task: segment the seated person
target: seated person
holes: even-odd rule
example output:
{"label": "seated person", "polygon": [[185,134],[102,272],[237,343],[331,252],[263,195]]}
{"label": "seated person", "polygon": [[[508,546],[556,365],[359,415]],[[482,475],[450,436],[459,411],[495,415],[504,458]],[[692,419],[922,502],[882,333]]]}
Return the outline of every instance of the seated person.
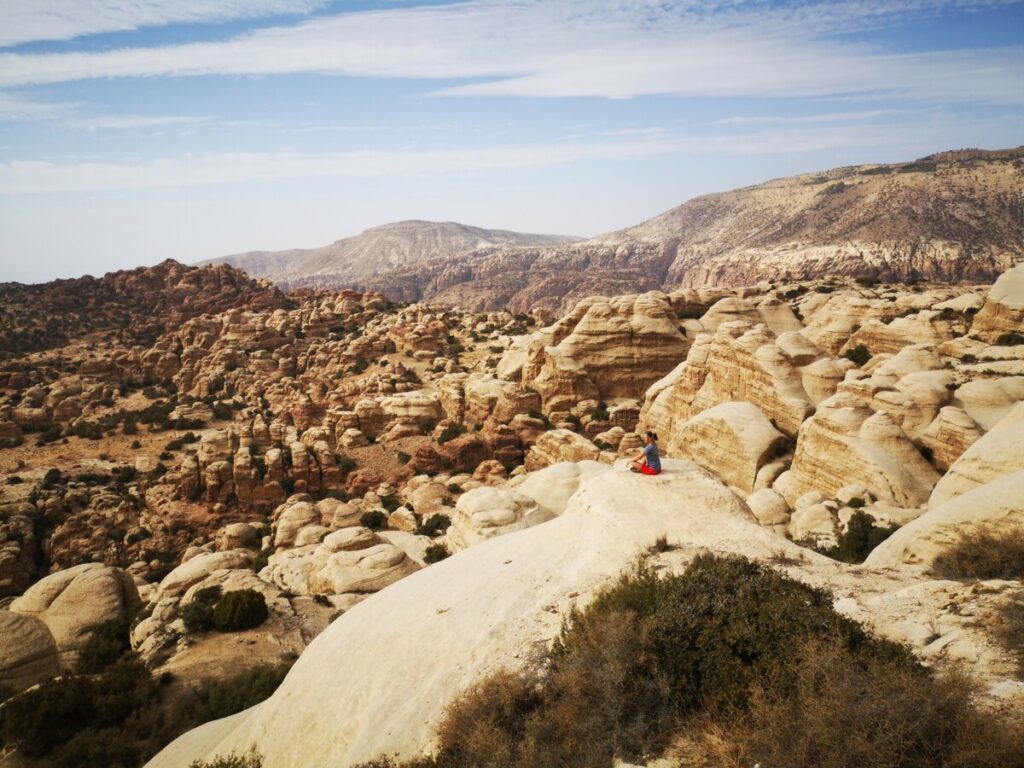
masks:
{"label": "seated person", "polygon": [[658,475],[661,471],[661,466],[659,452],[656,444],[657,436],[653,431],[647,431],[644,436],[645,445],[641,453],[630,460],[630,471],[637,472],[647,475]]}

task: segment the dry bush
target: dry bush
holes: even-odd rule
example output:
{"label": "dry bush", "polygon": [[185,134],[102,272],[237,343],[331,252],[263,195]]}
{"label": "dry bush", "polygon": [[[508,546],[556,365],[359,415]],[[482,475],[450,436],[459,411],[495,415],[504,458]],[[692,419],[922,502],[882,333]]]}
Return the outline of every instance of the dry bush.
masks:
{"label": "dry bush", "polygon": [[1000,623],[996,626],[995,636],[1007,650],[1015,657],[1018,667],[1018,676],[1024,680],[1024,596],[1015,595],[1002,603],[998,609],[998,616]]}
{"label": "dry bush", "polygon": [[935,575],[953,579],[971,578],[978,579],[1024,579],[1024,526],[1018,525],[1001,530],[978,528],[964,532],[958,541],[935,558],[931,570]]}

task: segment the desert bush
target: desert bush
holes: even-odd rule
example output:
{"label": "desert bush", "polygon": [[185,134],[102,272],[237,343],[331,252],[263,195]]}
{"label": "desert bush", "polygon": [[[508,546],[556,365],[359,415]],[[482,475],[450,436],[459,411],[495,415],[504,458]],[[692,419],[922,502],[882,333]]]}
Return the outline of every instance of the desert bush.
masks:
{"label": "desert bush", "polygon": [[616,757],[638,763],[685,739],[700,746],[691,765],[778,768],[813,765],[822,768],[921,768],[1020,765],[1021,737],[974,710],[962,677],[938,678],[916,662],[905,648],[869,636],[860,626],[832,610],[831,596],[744,559],[701,555],[682,574],[662,578],[640,566],[567,620],[551,654],[533,669],[493,674],[451,704],[439,729],[437,758],[400,763],[383,757],[360,768],[471,768],[587,768],[611,764]]}
{"label": "desert bush", "polygon": [[424,563],[432,564],[448,558],[450,554],[446,546],[442,543],[430,544],[426,549],[424,555]]}
{"label": "desert bush", "polygon": [[1018,667],[1018,676],[1024,679],[1024,597],[1015,594],[1003,602],[999,607],[997,613],[999,622],[996,626],[995,635],[1004,647],[1015,657]]}
{"label": "desert bush", "polygon": [[222,591],[219,586],[212,586],[197,591],[192,600],[181,609],[181,616],[187,632],[201,632],[208,631],[214,628],[213,607],[221,597]]}
{"label": "desert bush", "polygon": [[419,525],[417,533],[424,536],[434,537],[445,532],[451,524],[450,518],[446,515],[437,513],[427,518]]}
{"label": "desert bush", "polygon": [[206,684],[200,694],[201,703],[196,709],[196,718],[199,724],[231,715],[255,705],[268,698],[278,688],[290,669],[291,663],[276,664],[260,664],[225,680],[220,680]]}
{"label": "desert bush", "polygon": [[234,410],[231,403],[221,401],[214,403],[212,410],[213,410],[214,418],[218,420],[226,420],[230,421],[233,418]]}
{"label": "desert bush", "polygon": [[222,632],[238,631],[250,629],[261,625],[267,618],[269,614],[265,599],[262,593],[251,589],[245,589],[227,592],[223,594],[213,607],[213,622],[216,629]]}
{"label": "desert bush", "polygon": [[865,345],[861,344],[845,351],[842,356],[854,362],[858,367],[862,367],[871,359],[872,355]]}
{"label": "desert bush", "polygon": [[898,526],[879,526],[872,515],[858,509],[853,514],[848,522],[846,530],[838,535],[836,546],[819,550],[828,557],[848,563],[862,563],[871,551],[898,529]]}
{"label": "desert bush", "polygon": [[365,527],[375,531],[387,528],[387,516],[382,510],[371,510],[362,514],[360,518],[360,524]]}
{"label": "desert bush", "polygon": [[453,440],[466,432],[466,428],[461,424],[453,424],[444,428],[437,439],[437,444],[443,444],[452,440]]}
{"label": "desert bush", "polygon": [[429,417],[425,417],[418,420],[417,424],[421,432],[425,434],[430,434],[437,427],[437,420]]}
{"label": "desert bush", "polygon": [[1001,346],[1013,346],[1024,345],[1024,333],[1016,332],[1009,332],[998,335],[994,345]]}
{"label": "desert bush", "polygon": [[61,482],[62,478],[62,474],[60,470],[56,468],[50,468],[44,475],[42,481],[42,485],[45,489]]}
{"label": "desert bush", "polygon": [[854,497],[847,502],[847,506],[854,509],[859,509],[863,508],[866,504],[865,500],[858,497]]}
{"label": "desert bush", "polygon": [[998,530],[978,528],[964,532],[958,541],[948,547],[935,558],[931,570],[935,575],[955,579],[1019,579],[1024,577],[1024,526],[1019,525]]}
{"label": "desert bush", "polygon": [[181,449],[184,445],[198,442],[200,437],[190,431],[182,435],[169,441],[165,446],[165,451],[176,451]]}
{"label": "desert bush", "polygon": [[389,513],[396,511],[401,505],[400,500],[394,496],[382,496],[380,498],[381,506]]}
{"label": "desert bush", "polygon": [[89,637],[79,653],[75,668],[78,673],[93,674],[101,671],[119,659],[130,646],[129,638],[130,620],[126,617],[99,623],[91,628]]}
{"label": "desert bush", "polygon": [[396,453],[396,457],[400,464],[407,464],[411,459],[411,455],[403,451],[399,450]]}
{"label": "desert bush", "polygon": [[138,749],[129,741],[124,738],[124,734],[118,729],[108,729],[96,731],[90,729],[80,732],[52,756],[52,768],[136,768],[143,763]]}
{"label": "desert bush", "polygon": [[242,755],[231,753],[227,755],[217,757],[209,761],[199,760],[193,761],[188,768],[262,768],[263,764],[262,757],[256,751],[252,751]]}
{"label": "desert bush", "polygon": [[350,473],[356,468],[357,464],[355,460],[343,454],[337,454],[336,460],[340,470],[343,475]]}

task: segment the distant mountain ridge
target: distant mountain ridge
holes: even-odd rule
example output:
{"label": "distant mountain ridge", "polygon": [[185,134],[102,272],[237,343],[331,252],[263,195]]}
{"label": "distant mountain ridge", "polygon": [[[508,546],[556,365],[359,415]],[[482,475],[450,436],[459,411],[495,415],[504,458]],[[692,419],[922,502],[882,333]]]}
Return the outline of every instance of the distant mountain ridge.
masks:
{"label": "distant mountain ridge", "polygon": [[481,228],[452,222],[434,222],[418,220],[407,220],[370,228],[355,236],[341,239],[321,248],[250,252],[212,259],[200,263],[227,263],[244,270],[254,277],[270,279],[284,289],[307,288],[334,288],[356,286],[373,277],[399,269],[411,267],[428,260],[451,258],[478,248],[504,246],[549,246],[581,241],[578,237],[524,233]]}
{"label": "distant mountain ridge", "polygon": [[433,300],[479,311],[507,307],[515,312],[540,307],[561,314],[585,296],[708,286],[735,286],[830,277],[871,277],[886,281],[990,281],[1024,257],[1024,148],[1005,150],[961,150],[940,153],[902,164],[853,166],[769,181],[755,186],[696,198],[636,226],[572,244],[543,247],[488,246],[456,258],[426,260],[368,279],[363,286],[399,300]]}

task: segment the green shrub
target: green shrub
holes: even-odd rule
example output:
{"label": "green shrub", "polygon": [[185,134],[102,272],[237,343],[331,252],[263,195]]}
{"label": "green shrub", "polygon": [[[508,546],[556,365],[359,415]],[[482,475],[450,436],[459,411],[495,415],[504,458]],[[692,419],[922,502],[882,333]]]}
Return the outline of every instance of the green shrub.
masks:
{"label": "green shrub", "polygon": [[417,423],[420,431],[425,434],[431,434],[437,425],[437,420],[429,417],[423,417]]}
{"label": "green shrub", "polygon": [[90,629],[90,635],[80,651],[75,668],[77,672],[85,674],[95,674],[119,659],[123,653],[130,648],[129,634],[130,630],[130,620],[126,617],[99,623]]}
{"label": "green shrub", "polygon": [[216,585],[198,590],[190,602],[181,610],[181,615],[186,628],[190,632],[199,632],[208,631],[214,628],[213,609],[222,596],[222,588]]}
{"label": "green shrub", "polygon": [[865,345],[861,344],[845,351],[842,356],[854,362],[858,367],[862,367],[871,359],[872,355]]}
{"label": "green shrub", "polygon": [[360,518],[360,524],[365,527],[375,531],[387,528],[387,516],[382,510],[371,510],[362,514]]}
{"label": "green shrub", "polygon": [[1024,575],[1024,526],[1018,526],[997,530],[978,528],[964,532],[958,541],[947,548],[935,558],[931,570],[935,575],[953,579],[1021,579]]}
{"label": "green shrub", "polygon": [[343,476],[356,469],[357,465],[356,461],[347,455],[341,454],[336,455],[336,461]]}
{"label": "green shrub", "polygon": [[42,482],[43,487],[50,487],[61,482],[62,478],[62,474],[60,470],[56,468],[50,468],[44,475]]}
{"label": "green shrub", "polygon": [[446,546],[442,543],[432,544],[426,548],[424,556],[424,563],[432,564],[448,558],[450,554]]}
{"label": "green shrub", "polygon": [[[839,534],[836,546],[820,550],[823,554],[840,561],[850,563],[862,563],[873,549],[890,536],[897,530],[899,526],[877,526],[874,516],[857,509],[851,517],[844,532]],[[860,501],[863,507],[863,500],[856,499],[851,501],[850,507],[854,506],[852,501]]]}
{"label": "green shrub", "polygon": [[137,748],[124,738],[124,734],[117,729],[106,729],[101,731],[86,730],[78,734],[66,744],[59,748],[52,757],[52,768],[137,768],[143,761]]}
{"label": "green shrub", "polygon": [[95,716],[94,691],[92,683],[86,678],[64,678],[43,684],[9,700],[2,709],[2,740],[4,745],[17,745],[24,755],[34,758],[46,756],[92,722]]}
{"label": "green shrub", "polygon": [[291,667],[291,663],[275,664],[260,664],[225,680],[212,681],[204,686],[200,694],[201,702],[196,710],[196,718],[199,724],[226,717],[258,704],[271,696],[284,679]]}
{"label": "green shrub", "polygon": [[841,181],[839,181],[827,186],[818,193],[821,195],[831,195],[841,193],[854,185],[849,185]]}
{"label": "green shrub", "polygon": [[467,431],[465,427],[461,424],[453,424],[444,428],[437,439],[437,444],[443,444],[455,439]]}
{"label": "green shrub", "polygon": [[903,648],[874,638],[833,610],[831,596],[747,560],[700,555],[683,574],[660,578],[644,566],[626,575],[584,610],[571,615],[549,656],[535,667],[519,673],[500,672],[486,679],[449,705],[438,733],[438,756],[402,763],[383,757],[361,768],[550,768],[610,766],[615,758],[641,764],[673,744],[689,743],[687,766],[739,766],[841,768],[921,768],[1020,765],[1022,736],[972,708],[969,690],[957,679],[936,679]]}
{"label": "green shrub", "polygon": [[407,464],[411,459],[411,455],[403,451],[400,450],[396,452],[396,456],[400,464]]}
{"label": "green shrub", "polygon": [[865,500],[858,497],[854,497],[847,502],[847,506],[854,509],[859,509],[863,508],[866,504]]}
{"label": "green shrub", "polygon": [[422,522],[419,526],[417,534],[434,537],[443,533],[447,530],[451,523],[450,519],[447,515],[439,514],[434,514]]}
{"label": "green shrub", "polygon": [[394,496],[381,496],[381,506],[390,513],[398,509],[401,505],[401,504],[398,498]]}
{"label": "green shrub", "polygon": [[1014,332],[1008,332],[998,336],[995,342],[995,345],[1000,346],[1013,346],[1024,345],[1024,333]]}
{"label": "green shrub", "polygon": [[245,589],[227,592],[215,603],[213,610],[213,622],[216,629],[222,632],[240,631],[250,629],[261,625],[267,618],[269,614],[265,599],[262,593],[251,589]]}

